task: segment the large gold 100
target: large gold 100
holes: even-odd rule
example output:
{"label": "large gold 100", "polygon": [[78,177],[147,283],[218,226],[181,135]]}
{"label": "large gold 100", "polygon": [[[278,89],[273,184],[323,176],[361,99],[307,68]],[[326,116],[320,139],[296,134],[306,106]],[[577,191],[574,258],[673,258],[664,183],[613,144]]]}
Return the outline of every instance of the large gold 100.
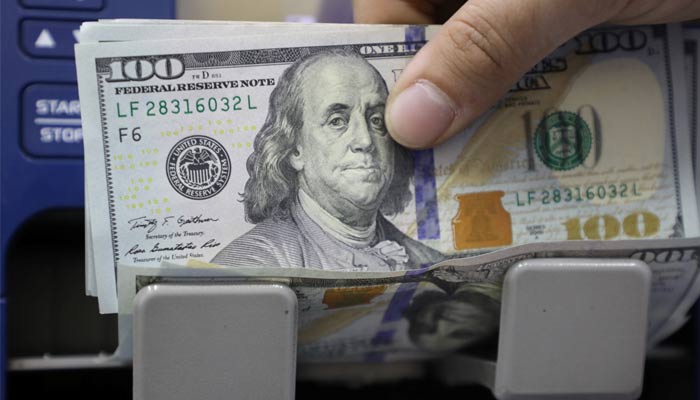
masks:
{"label": "large gold 100", "polygon": [[610,215],[598,215],[590,217],[581,225],[581,218],[573,218],[564,222],[567,232],[567,240],[582,240],[586,239],[593,240],[608,240],[617,238],[620,234],[621,228],[625,235],[631,238],[640,238],[653,236],[660,230],[660,220],[658,216],[651,212],[645,211],[640,211],[629,214],[625,217],[621,224],[617,217]]}

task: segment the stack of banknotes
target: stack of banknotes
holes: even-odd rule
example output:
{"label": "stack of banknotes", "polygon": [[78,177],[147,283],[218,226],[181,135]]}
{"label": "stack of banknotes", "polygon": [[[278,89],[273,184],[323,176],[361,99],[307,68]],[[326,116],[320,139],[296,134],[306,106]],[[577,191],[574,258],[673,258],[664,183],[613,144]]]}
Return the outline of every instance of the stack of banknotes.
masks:
{"label": "stack of banknotes", "polygon": [[142,20],[108,20],[83,24],[76,52],[85,148],[87,294],[98,297],[101,313],[120,312],[127,327],[134,296],[143,287],[154,282],[284,282],[297,293],[300,305],[299,356],[301,360],[396,360],[492,344],[498,329],[502,280],[508,268],[520,260],[545,257],[632,258],[648,262],[653,274],[649,324],[650,346],[680,328],[700,291],[699,260],[700,248],[696,166],[700,28],[671,25],[599,28],[582,33],[531,68],[496,106],[464,132],[432,150],[410,151],[392,141],[383,118],[387,95],[409,61],[441,27],[435,26],[344,25]]}

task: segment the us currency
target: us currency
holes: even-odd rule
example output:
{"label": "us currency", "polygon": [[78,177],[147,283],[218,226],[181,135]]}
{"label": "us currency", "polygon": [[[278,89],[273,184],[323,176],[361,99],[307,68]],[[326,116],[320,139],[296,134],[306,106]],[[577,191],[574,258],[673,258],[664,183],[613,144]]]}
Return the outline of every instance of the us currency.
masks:
{"label": "us currency", "polygon": [[[118,19],[114,20],[101,20],[97,22],[86,22],[82,24],[79,33],[79,43],[86,43],[159,40],[178,38],[184,39],[201,38],[240,37],[267,34],[298,34],[302,32],[338,32],[353,31],[376,32],[381,35],[381,25],[343,24],[311,24],[266,22],[262,23],[242,22],[163,20],[151,20]],[[86,294],[97,297],[98,291],[92,249],[92,235],[90,231],[90,210],[88,206],[85,213],[86,223]],[[85,204],[89,204],[87,185],[86,179]]]}
{"label": "us currency", "polygon": [[[388,26],[382,25],[344,24],[315,24],[264,22],[212,21],[158,20],[128,19],[108,19],[92,22],[86,22],[82,24],[79,34],[79,43],[86,43],[159,40],[178,38],[182,39],[203,38],[237,37],[266,34],[298,34],[302,32],[335,32],[358,31],[382,33],[380,32]],[[88,207],[85,214],[86,220],[86,295],[98,297],[98,291],[92,249],[92,236],[90,232],[90,212]],[[85,204],[89,204],[86,180],[86,199]]]}
{"label": "us currency", "polygon": [[[261,23],[210,21],[154,20],[142,20],[123,19],[119,20],[101,20],[97,22],[89,22],[82,24],[80,41],[83,43],[121,41],[161,40],[175,37],[180,38],[238,36],[255,34],[287,32],[291,34],[301,31],[347,31],[376,30],[378,25],[342,24],[294,24],[267,22]],[[696,170],[697,146],[697,93],[698,89],[697,70],[699,66],[697,60],[697,40],[700,33],[700,26],[686,23],[683,27],[685,61],[685,71],[688,93],[688,107],[693,169]],[[89,256],[88,268],[90,272],[86,275],[94,277],[94,268]],[[93,278],[90,292],[96,295],[96,284]],[[89,217],[89,208],[85,214]],[[91,239],[88,233],[86,239]]]}
{"label": "us currency", "polygon": [[133,297],[144,287],[156,283],[189,283],[274,282],[289,285],[297,295],[299,306],[298,356],[300,361],[388,361],[432,357],[456,350],[473,351],[495,355],[503,281],[509,267],[520,261],[538,258],[634,259],[646,262],[652,271],[648,326],[649,347],[664,338],[669,332],[665,328],[678,310],[673,308],[691,288],[699,271],[700,239],[594,242],[534,243],[513,247],[465,259],[451,260],[423,270],[379,273],[345,272],[306,269],[254,268],[229,268],[193,261],[189,267],[168,263],[160,267],[122,266],[119,270],[120,329],[121,357],[129,358],[130,328]]}
{"label": "us currency", "polygon": [[91,231],[101,311],[117,311],[115,271],[119,263],[154,267],[163,262],[185,263],[192,260],[247,267],[267,266],[362,271],[402,270],[534,241],[678,238],[697,235],[697,212],[690,157],[686,102],[679,88],[684,86],[680,32],[673,26],[598,29],[583,33],[535,66],[487,116],[461,135],[437,149],[410,153],[390,140],[383,119],[385,96],[410,58],[435,31],[435,27],[383,28],[382,33],[346,32],[276,37],[272,35],[222,39],[83,44],[76,47],[81,99],[89,99],[83,110]]}

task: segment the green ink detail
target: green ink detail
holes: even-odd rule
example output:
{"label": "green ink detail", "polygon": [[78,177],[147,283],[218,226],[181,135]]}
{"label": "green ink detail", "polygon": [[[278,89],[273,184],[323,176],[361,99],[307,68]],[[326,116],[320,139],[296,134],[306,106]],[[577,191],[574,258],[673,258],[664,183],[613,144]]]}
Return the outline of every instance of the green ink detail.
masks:
{"label": "green ink detail", "polygon": [[591,132],[587,124],[581,117],[574,113],[566,111],[558,111],[547,116],[537,127],[534,137],[534,147],[539,158],[549,169],[561,171],[574,169],[582,164],[590,153],[592,140]]}

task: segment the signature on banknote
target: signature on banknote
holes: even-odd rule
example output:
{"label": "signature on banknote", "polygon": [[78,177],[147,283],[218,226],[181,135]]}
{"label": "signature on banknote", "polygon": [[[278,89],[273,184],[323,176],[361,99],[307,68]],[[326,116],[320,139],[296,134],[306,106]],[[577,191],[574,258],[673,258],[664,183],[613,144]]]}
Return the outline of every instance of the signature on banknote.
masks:
{"label": "signature on banknote", "polygon": [[172,223],[176,224],[179,227],[183,227],[189,225],[194,225],[203,224],[209,222],[218,222],[219,218],[205,216],[201,214],[189,216],[182,215],[176,218],[175,216],[167,216],[160,218],[150,218],[147,216],[143,216],[131,219],[128,221],[129,225],[129,230],[145,230],[147,234],[155,231],[159,226],[164,227],[168,226]]}

